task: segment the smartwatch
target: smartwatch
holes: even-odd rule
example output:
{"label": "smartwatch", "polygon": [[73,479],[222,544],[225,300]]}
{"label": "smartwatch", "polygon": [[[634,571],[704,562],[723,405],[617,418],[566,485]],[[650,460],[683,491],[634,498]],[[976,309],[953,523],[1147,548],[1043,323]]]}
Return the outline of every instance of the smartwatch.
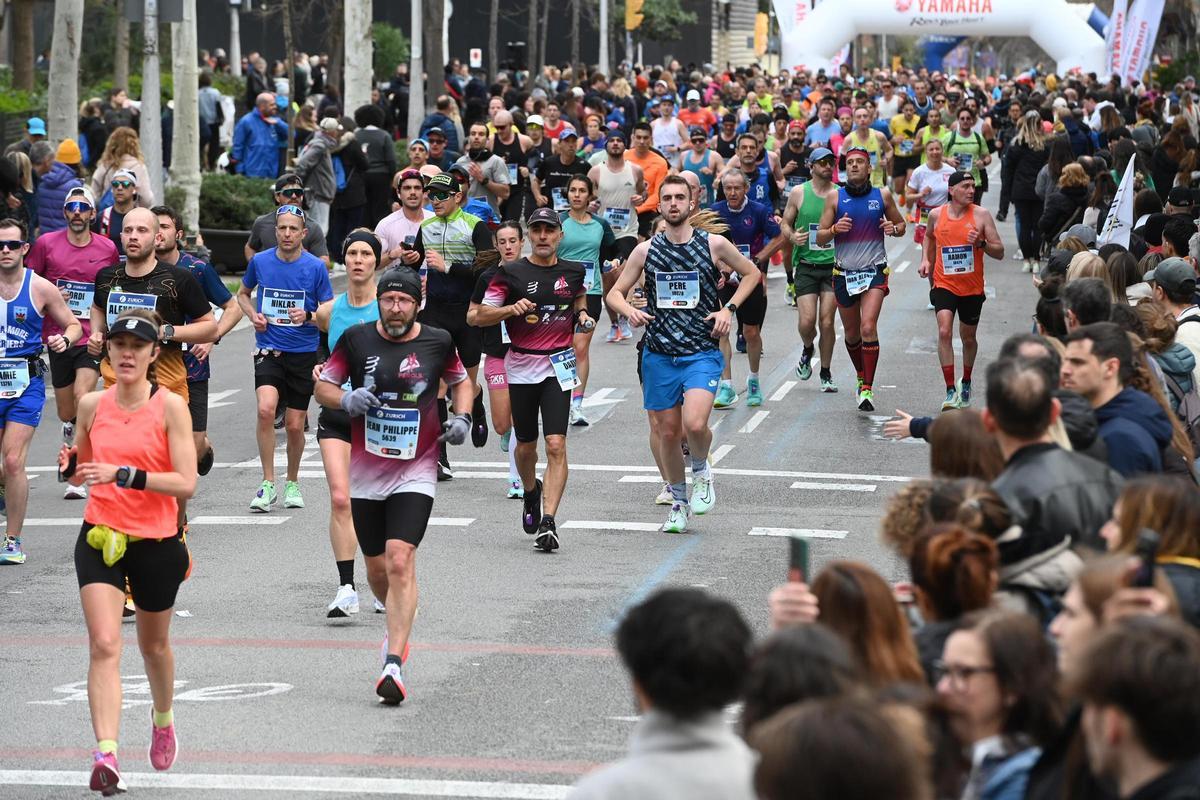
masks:
{"label": "smartwatch", "polygon": [[175,332],[175,328],[173,324],[169,323],[164,323],[162,330],[162,341],[169,342],[173,340]]}
{"label": "smartwatch", "polygon": [[129,466],[122,466],[117,469],[114,483],[120,488],[128,488],[132,477],[133,471]]}
{"label": "smartwatch", "polygon": [[730,301],[723,307],[728,310],[732,313],[736,313],[738,309],[738,305],[734,302]]}

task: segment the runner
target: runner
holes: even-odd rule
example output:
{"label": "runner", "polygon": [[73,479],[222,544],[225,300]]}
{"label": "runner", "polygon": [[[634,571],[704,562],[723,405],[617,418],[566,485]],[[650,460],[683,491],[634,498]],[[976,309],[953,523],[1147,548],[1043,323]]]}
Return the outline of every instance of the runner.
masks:
{"label": "runner", "polygon": [[892,190],[894,195],[899,198],[902,205],[906,202],[905,188],[919,162],[917,151],[916,131],[922,123],[916,112],[916,106],[912,99],[905,97],[901,103],[901,113],[891,116],[888,124],[891,135],[891,144],[894,149],[894,155],[891,173],[893,179]]}
{"label": "runner", "polygon": [[[616,238],[616,258],[622,262],[626,261],[638,242],[639,223],[635,208],[644,201],[647,188],[641,167],[625,159],[625,140],[620,131],[610,131],[606,145],[607,162],[592,167],[588,175],[596,189],[598,212],[611,227]],[[609,306],[608,311],[611,327],[605,341],[616,343],[633,336],[628,323]],[[610,291],[615,276],[605,283],[605,292]]]}
{"label": "runner", "polygon": [[[619,270],[614,273],[614,259],[617,254],[616,242],[611,226],[602,218],[587,211],[594,197],[593,184],[588,176],[574,176],[567,189],[570,211],[561,214],[563,237],[557,252],[562,259],[583,263],[585,270],[584,286],[586,291],[588,316],[594,321],[599,319],[602,306],[602,291],[605,276],[609,276],[609,283],[614,282]],[[576,355],[579,384],[572,392],[569,421],[572,426],[587,426],[589,422],[583,412],[582,406],[590,372],[590,346],[595,330],[594,326],[576,332],[572,341]]]}
{"label": "runner", "polygon": [[[658,187],[671,170],[671,164],[666,157],[651,149],[652,133],[650,123],[638,122],[633,125],[632,141],[633,147],[625,153],[625,159],[640,167],[646,185],[645,192],[637,192],[644,199],[637,205],[638,227],[639,236],[644,239],[648,236],[649,224],[658,213]],[[622,334],[627,338],[631,331],[623,330]]]}
{"label": "runner", "polygon": [[[251,233],[244,247],[244,253],[247,264],[256,253],[276,247],[276,213],[271,211],[256,218],[251,227]],[[273,186],[273,197],[276,208],[286,205],[304,206],[305,195],[304,182],[299,176],[293,173],[285,173],[276,180]],[[307,219],[302,246],[305,251],[321,259],[327,268],[330,262],[325,232],[315,221]]]}
{"label": "runner", "polygon": [[822,392],[833,393],[839,391],[830,374],[836,334],[834,321],[836,304],[833,286],[834,248],[833,244],[819,245],[815,238],[827,199],[832,194],[836,195],[837,187],[831,182],[836,161],[833,152],[822,146],[813,150],[809,157],[808,167],[812,180],[791,190],[780,226],[783,232],[793,243],[793,262],[798,312],[798,326],[803,348],[796,371],[801,380],[808,380],[812,374],[812,360],[819,322],[820,338],[820,379]]}
{"label": "runner", "polygon": [[906,197],[909,205],[916,214],[917,222],[914,228],[914,243],[923,244],[930,211],[945,204],[948,200],[948,179],[955,172],[954,168],[943,161],[943,142],[935,137],[925,145],[924,153],[927,161],[914,169],[906,187]]}
{"label": "runner", "polygon": [[312,375],[319,345],[319,332],[312,320],[320,307],[332,302],[333,296],[327,271],[321,261],[301,247],[306,228],[306,215],[297,205],[281,205],[276,211],[276,247],[257,254],[250,260],[237,295],[238,303],[255,328],[254,372],[257,407],[256,436],[263,479],[250,504],[252,510],[265,513],[279,500],[276,489],[274,420],[278,406],[284,405],[287,461],[283,504],[286,509],[305,507],[298,481],[307,409],[314,387]]}
{"label": "runner", "polygon": [[[422,323],[448,331],[453,339],[458,356],[474,387],[472,442],[478,449],[487,443],[488,429],[482,389],[478,382],[478,366],[481,359],[481,333],[467,323],[466,314],[477,278],[475,262],[478,253],[492,248],[492,235],[487,225],[478,217],[462,210],[461,205],[465,197],[456,178],[451,173],[442,173],[431,178],[426,188],[435,215],[422,223],[416,243],[416,250],[427,266],[427,290],[419,316]],[[446,448],[442,446],[437,479],[446,480],[453,478]],[[450,417],[444,388],[438,399],[438,419],[444,424]]]}
{"label": "runner", "polygon": [[834,273],[834,290],[844,331],[846,347],[858,374],[857,404],[860,411],[869,412],[874,410],[873,384],[880,353],[877,324],[883,301],[888,292],[888,269],[884,235],[902,237],[906,226],[889,189],[870,186],[870,155],[864,148],[852,146],[845,151],[847,178],[845,186],[827,196],[816,238],[817,245],[835,244],[836,266]]}
{"label": "runner", "polygon": [[688,130],[684,123],[675,115],[675,100],[670,96],[663,96],[659,102],[658,108],[659,116],[650,123],[654,147],[663,154],[672,170],[679,169],[679,154],[685,147],[684,143],[688,136]]}
{"label": "runner", "polygon": [[29,248],[24,221],[9,218],[0,221],[0,305],[6,332],[6,347],[0,360],[0,459],[3,465],[0,501],[5,506],[6,530],[3,545],[0,549],[0,564],[24,564],[27,558],[22,543],[22,532],[28,504],[29,482],[25,467],[30,443],[40,422],[45,401],[45,364],[41,359],[44,324],[52,321],[62,332],[48,335],[45,345],[54,353],[63,354],[83,338],[83,329],[55,284],[27,269],[23,262]]}
{"label": "runner", "polygon": [[979,205],[982,201],[984,186],[981,168],[986,168],[991,162],[991,157],[987,143],[982,133],[975,130],[976,114],[969,106],[964,105],[957,112],[957,125],[951,129],[945,141],[945,156],[948,163],[957,170],[971,173],[975,186],[974,204]]}
{"label": "runner", "polygon": [[[747,406],[759,407],[763,401],[758,373],[761,365],[762,344],[761,331],[767,307],[766,272],[772,255],[782,249],[785,238],[775,220],[771,206],[748,199],[745,175],[741,170],[726,171],[722,179],[722,188],[726,199],[715,204],[712,209],[729,227],[728,237],[742,255],[753,260],[762,275],[751,293],[737,304],[736,313],[746,344],[749,366],[747,381]],[[728,408],[737,402],[738,396],[732,385],[732,356],[728,337],[720,337],[720,347],[724,361],[721,381],[713,404],[713,408]],[[721,302],[730,302],[738,289],[738,280],[733,270],[718,292]]]}
{"label": "runner", "polygon": [[[58,286],[74,316],[80,320],[84,340],[91,336],[90,316],[96,276],[101,269],[118,263],[119,253],[111,239],[93,233],[90,226],[95,215],[95,204],[89,189],[77,187],[69,191],[64,201],[63,213],[67,220],[66,229],[43,234],[34,242],[25,259],[26,266]],[[81,340],[62,354],[50,350],[49,363],[58,416],[62,424],[63,441],[70,445],[74,436],[74,422],[78,401],[86,394],[94,390],[99,378],[99,360],[88,351],[86,341]],[[43,340],[48,344],[50,337],[64,333],[51,317],[43,321]],[[66,484],[64,499],[86,499],[86,487]]]}
{"label": "runner", "polygon": [[[745,133],[738,137],[737,157],[730,162],[722,177],[730,172],[737,171],[743,175],[747,184],[747,196],[754,202],[765,204],[771,209],[775,208],[780,196],[779,186],[773,178],[771,165],[762,158],[763,153],[759,140],[752,133]],[[722,191],[719,187],[718,196],[722,196]]]}
{"label": "runner", "polygon": [[[571,391],[579,384],[572,336],[595,325],[587,311],[584,264],[559,258],[556,252],[562,239],[562,222],[551,209],[538,209],[528,219],[532,254],[520,260],[501,264],[471,322],[482,327],[506,321],[512,343],[505,359],[516,439],[516,459],[524,491],[523,528],[527,534],[536,534],[535,546],[548,553],[557,550],[560,544],[554,516],[562,499],[568,473],[566,446]],[[538,427],[539,415],[546,452],[545,484],[536,478]]]}
{"label": "runner", "polygon": [[[714,506],[716,494],[708,461],[712,435],[708,422],[722,367],[718,340],[729,333],[733,312],[752,294],[760,279],[759,269],[727,239],[694,229],[689,222],[690,204],[688,185],[680,176],[668,176],[660,188],[659,201],[668,230],[637,246],[606,300],[638,326],[647,325],[642,363],[644,405],[660,435],[658,452],[674,499],[663,532],[685,533],[690,513],[705,514]],[[732,300],[721,307],[718,297],[719,263],[731,265],[742,278]],[[645,292],[651,314],[633,307],[625,296],[646,274]],[[689,504],[681,445],[681,431],[687,440],[693,476],[693,493]]]}
{"label": "runner", "polygon": [[579,138],[569,128],[561,133],[556,143],[556,154],[541,161],[536,172],[531,178],[532,190],[538,207],[550,207],[557,212],[568,211],[567,188],[570,179],[576,175],[587,175],[591,169],[586,161],[577,157],[576,145]]}
{"label": "runner", "polygon": [[[974,181],[968,172],[956,171],[948,179],[950,202],[930,212],[919,273],[923,278],[932,274],[933,284],[929,299],[936,309],[938,329],[938,353],[946,388],[942,411],[970,406],[972,373],[978,346],[976,332],[985,298],[984,253],[996,260],[1003,260],[1004,247],[990,212],[973,203],[975,195]],[[953,323],[956,312],[959,318],[959,329],[963,354],[962,380],[956,387],[953,344]]]}
{"label": "runner", "polygon": [[952,133],[943,125],[942,111],[936,106],[927,112],[926,118],[927,122],[926,126],[919,129],[917,147],[920,152],[922,165],[927,162],[927,148],[930,142],[936,139],[942,142],[943,147]]}
{"label": "runner", "polygon": [[[481,331],[483,352],[486,357],[484,371],[492,411],[491,415],[493,428],[500,437],[500,450],[508,455],[508,479],[507,498],[512,499],[523,499],[522,483],[516,463],[516,448],[511,446],[512,421],[511,402],[505,360],[509,347],[506,325],[502,322],[498,325],[483,327]],[[496,249],[482,252],[475,261],[481,266],[488,264],[479,275],[468,312],[468,321],[473,319],[500,264],[520,259],[524,243],[520,222],[510,221],[501,224],[495,234]]]}
{"label": "runner", "polygon": [[[401,670],[408,653],[408,643],[417,602],[416,551],[425,534],[435,495],[439,440],[461,445],[468,436],[473,389],[449,333],[416,321],[422,294],[419,276],[412,269],[394,268],[384,273],[377,286],[378,322],[354,326],[343,333],[314,388],[319,403],[326,408],[344,410],[351,418],[350,499],[355,534],[367,564],[367,577],[376,596],[386,598],[385,660],[375,690],[383,703],[396,705],[408,697]],[[435,408],[441,382],[452,388],[456,416],[439,426]],[[342,389],[348,380],[352,389]]]}
{"label": "runner", "polygon": [[728,161],[736,156],[737,138],[737,127],[738,123],[737,116],[732,113],[725,113],[721,118],[721,122],[716,134],[710,139],[710,146],[723,160]]}
{"label": "runner", "polygon": [[706,208],[712,205],[716,199],[715,176],[723,171],[724,161],[717,152],[709,148],[708,141],[702,128],[694,127],[689,131],[691,149],[681,155],[681,171],[693,173],[697,178],[701,187],[700,207]]}
{"label": "runner", "polygon": [[[127,790],[117,763],[117,740],[122,704],[120,663],[122,644],[120,628],[127,584],[137,609],[138,642],[152,698],[152,727],[149,761],[158,772],[171,768],[178,753],[173,714],[175,659],[168,637],[177,591],[190,572],[191,560],[182,531],[177,527],[178,500],[192,497],[196,486],[196,454],[190,429],[186,399],[151,381],[158,359],[169,351],[160,343],[165,322],[151,307],[126,308],[113,319],[106,345],[105,364],[111,364],[112,386],[105,391],[89,393],[80,401],[76,446],[62,445],[58,463],[63,479],[92,487],[73,555],[89,640],[88,698],[96,741],[89,787],[107,796]],[[126,216],[124,243],[132,266],[152,250],[148,209],[137,209]],[[189,278],[187,271],[169,268]]]}
{"label": "runner", "polygon": [[855,128],[845,139],[842,146],[843,153],[853,149],[862,149],[869,154],[871,167],[870,180],[872,186],[879,188],[886,186],[885,175],[889,174],[889,167],[892,155],[892,146],[886,135],[871,127],[872,117],[871,112],[866,106],[854,109],[853,116]]}
{"label": "runner", "polygon": [[[359,612],[360,605],[354,577],[354,565],[357,546],[351,512],[350,488],[351,422],[349,415],[340,408],[321,407],[316,436],[330,497],[329,535],[338,575],[338,586],[333,600],[327,608],[327,619],[341,619]],[[379,238],[362,229],[351,232],[344,242],[341,262],[346,265],[347,291],[334,297],[333,303],[319,306],[315,315],[316,326],[327,335],[327,344],[322,356],[333,350],[346,330],[360,324],[372,324],[380,319],[376,294],[375,268],[383,256],[383,247]],[[326,361],[326,356],[313,368],[314,392]],[[376,612],[384,608],[376,598]]]}
{"label": "runner", "polygon": [[422,263],[415,251],[415,244],[421,223],[433,216],[432,212],[423,208],[425,187],[425,182],[420,172],[414,169],[405,169],[396,174],[393,185],[400,208],[380,220],[377,224],[374,231],[382,246],[380,268],[403,264],[416,269]]}
{"label": "runner", "polygon": [[[785,206],[793,190],[811,178],[807,157],[808,149],[804,142],[805,132],[805,124],[798,120],[793,120],[787,124],[786,142],[778,151],[779,165],[785,179],[784,194],[780,200]],[[790,237],[785,240],[782,256],[787,286],[786,297],[788,304],[794,307],[796,303],[796,288],[794,283],[793,260],[793,242]]]}

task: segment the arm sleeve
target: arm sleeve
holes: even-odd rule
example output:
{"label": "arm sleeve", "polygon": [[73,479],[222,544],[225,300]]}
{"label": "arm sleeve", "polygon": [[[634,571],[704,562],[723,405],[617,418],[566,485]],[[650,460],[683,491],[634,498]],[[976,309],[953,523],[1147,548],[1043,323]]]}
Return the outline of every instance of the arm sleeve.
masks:
{"label": "arm sleeve", "polygon": [[238,162],[242,161],[244,156],[245,141],[247,137],[247,128],[240,119],[235,126],[230,154],[231,159]]}
{"label": "arm sleeve", "polygon": [[910,421],[910,435],[915,438],[919,438],[928,441],[928,433],[933,421],[933,417],[913,417]]}
{"label": "arm sleeve", "polygon": [[425,247],[423,241],[423,228],[419,227],[413,245],[414,249],[420,256],[421,262],[423,263],[426,257]]}
{"label": "arm sleeve", "polygon": [[43,239],[40,238],[34,242],[24,260],[25,266],[31,269],[34,273],[44,277],[45,275],[45,248],[43,244]]}
{"label": "arm sleeve", "polygon": [[502,267],[497,269],[484,293],[482,304],[492,307],[500,308],[507,304],[509,297],[509,283]]}
{"label": "arm sleeve", "polygon": [[260,229],[260,225],[256,221],[252,226],[246,245],[256,252],[263,250],[263,242]]}
{"label": "arm sleeve", "polygon": [[252,290],[258,285],[256,271],[255,258],[251,258],[247,265],[242,281],[242,285]]}

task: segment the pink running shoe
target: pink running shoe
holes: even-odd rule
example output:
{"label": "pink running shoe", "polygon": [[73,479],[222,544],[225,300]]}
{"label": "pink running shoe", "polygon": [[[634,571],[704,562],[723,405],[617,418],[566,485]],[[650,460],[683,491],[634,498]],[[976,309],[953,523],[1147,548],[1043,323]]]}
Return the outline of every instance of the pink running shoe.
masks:
{"label": "pink running shoe", "polygon": [[163,728],[156,726],[152,724],[152,737],[149,752],[149,760],[154,769],[161,771],[168,770],[176,760],[178,744],[173,724]]}
{"label": "pink running shoe", "polygon": [[111,753],[102,753],[94,750],[93,755],[94,760],[90,779],[89,788],[94,791],[99,791],[103,796],[107,797],[127,791],[127,787],[120,774],[116,756]]}

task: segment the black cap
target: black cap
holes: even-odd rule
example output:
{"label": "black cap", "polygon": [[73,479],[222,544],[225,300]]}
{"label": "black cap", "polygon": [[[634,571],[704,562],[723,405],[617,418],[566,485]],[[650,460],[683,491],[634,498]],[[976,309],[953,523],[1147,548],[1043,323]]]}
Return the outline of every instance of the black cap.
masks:
{"label": "black cap", "polygon": [[419,303],[422,298],[421,282],[419,274],[414,268],[404,266],[390,268],[384,272],[377,283],[377,296],[379,297],[388,292],[400,292],[408,295]]}
{"label": "black cap", "polygon": [[531,229],[536,224],[542,224],[551,226],[555,228],[561,228],[561,221],[557,213],[549,208],[543,207],[535,210],[527,219],[527,227]]}
{"label": "black cap", "polygon": [[957,170],[950,175],[947,180],[947,186],[952,187],[966,180],[974,180],[974,177],[971,172]]}
{"label": "black cap", "polygon": [[122,316],[118,317],[108,331],[108,338],[110,339],[118,335],[130,335],[148,342],[156,342],[159,338],[159,332],[155,324],[139,316]]}
{"label": "black cap", "polygon": [[460,189],[458,182],[454,175],[450,172],[442,172],[431,177],[425,188],[430,192],[441,191],[457,193]]}
{"label": "black cap", "polygon": [[278,193],[284,188],[288,186],[298,186],[303,187],[303,181],[297,174],[291,173],[285,173],[277,178],[274,184],[274,192]]}
{"label": "black cap", "polygon": [[1188,187],[1182,186],[1175,186],[1170,191],[1168,195],[1167,202],[1173,206],[1190,208],[1193,204],[1192,192]]}

